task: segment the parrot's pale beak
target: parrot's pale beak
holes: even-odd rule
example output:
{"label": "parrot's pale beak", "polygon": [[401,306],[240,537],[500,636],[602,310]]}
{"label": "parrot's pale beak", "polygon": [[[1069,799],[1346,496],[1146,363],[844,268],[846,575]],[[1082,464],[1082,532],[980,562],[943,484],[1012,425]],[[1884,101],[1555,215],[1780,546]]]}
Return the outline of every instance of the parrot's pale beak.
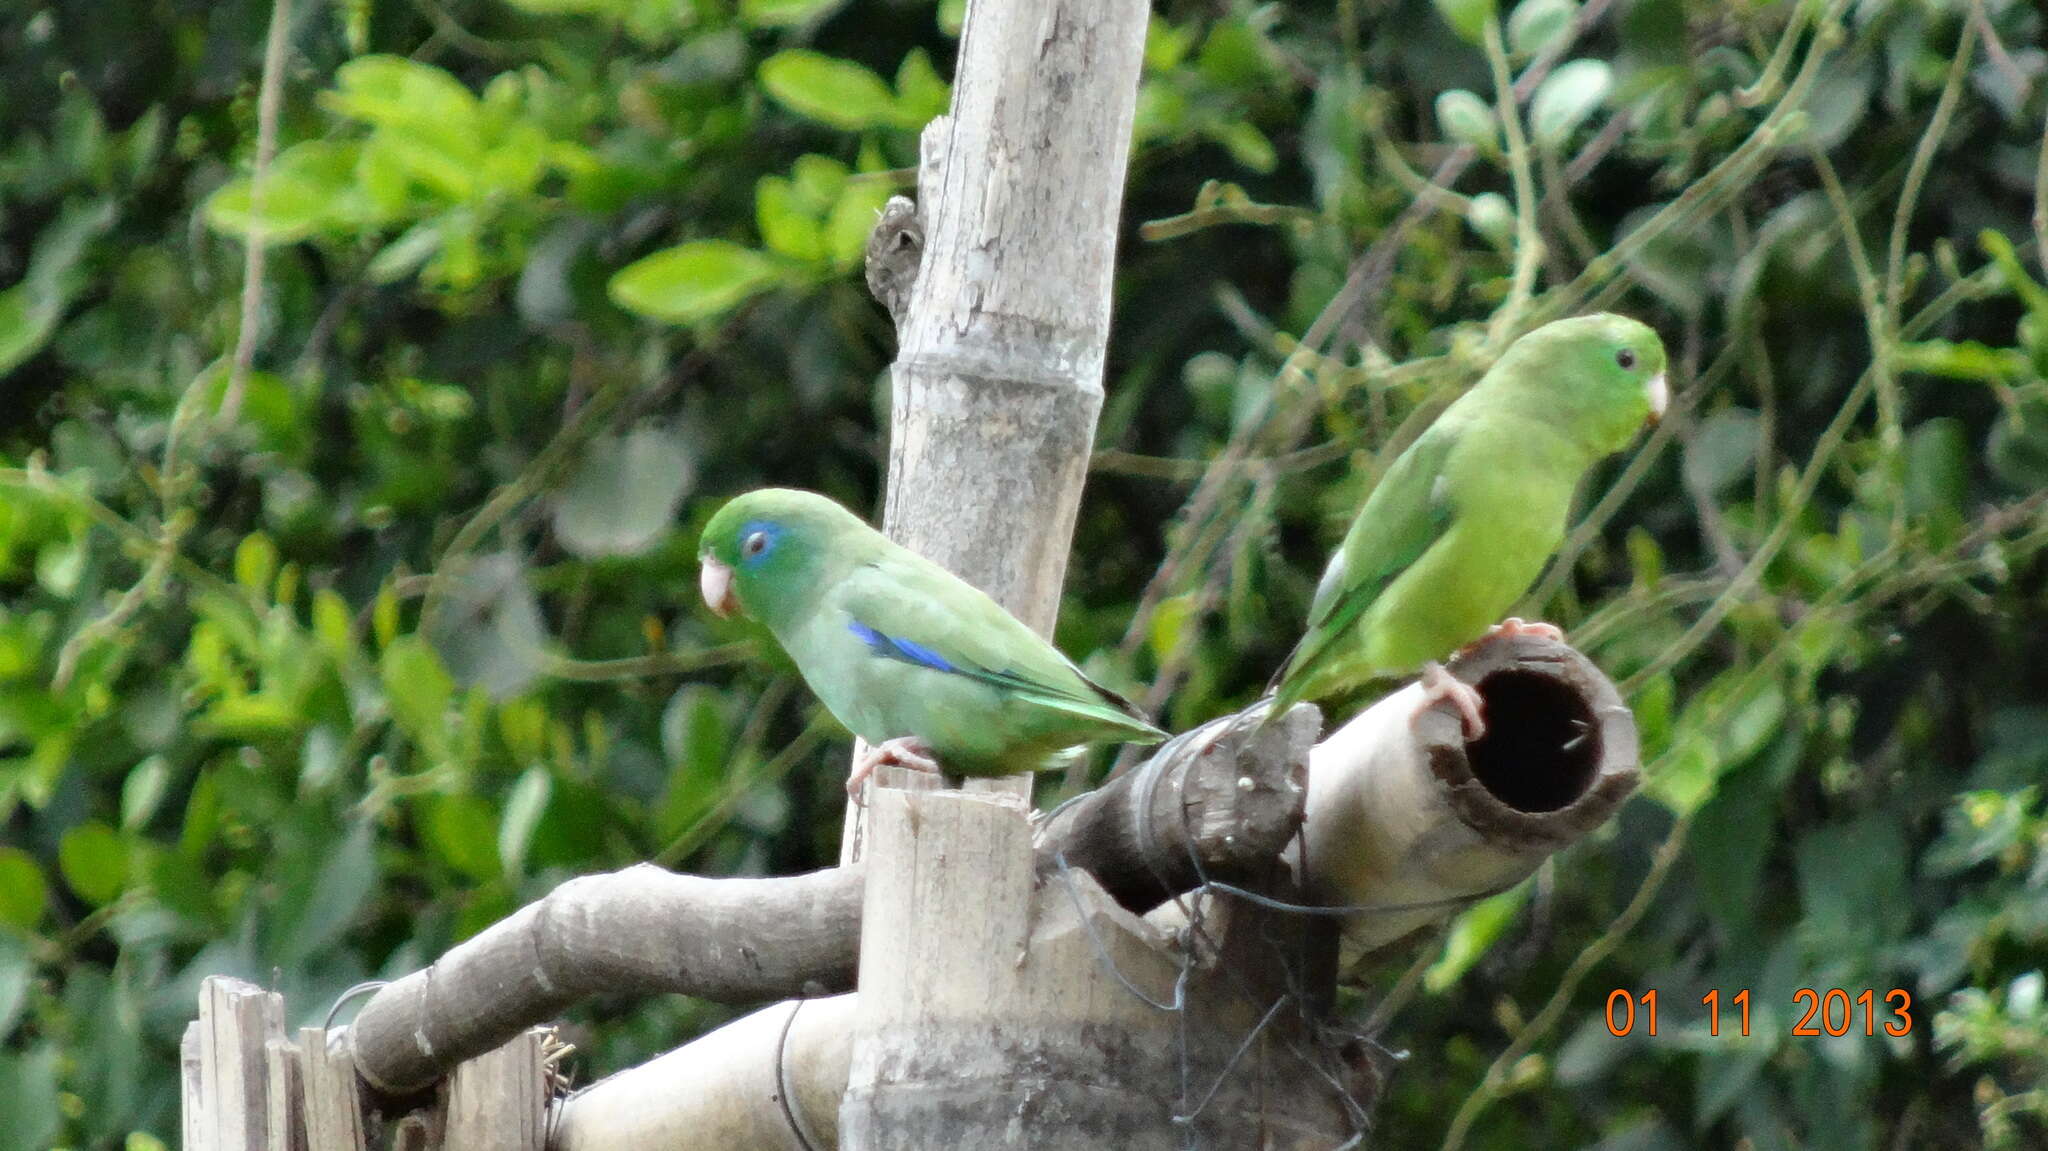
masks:
{"label": "parrot's pale beak", "polygon": [[733,570],[729,567],[708,555],[700,560],[700,590],[705,603],[719,617],[730,617],[740,606],[733,589]]}
{"label": "parrot's pale beak", "polygon": [[1651,422],[1658,422],[1665,413],[1669,402],[1669,390],[1665,373],[1659,372],[1648,381],[1647,386]]}

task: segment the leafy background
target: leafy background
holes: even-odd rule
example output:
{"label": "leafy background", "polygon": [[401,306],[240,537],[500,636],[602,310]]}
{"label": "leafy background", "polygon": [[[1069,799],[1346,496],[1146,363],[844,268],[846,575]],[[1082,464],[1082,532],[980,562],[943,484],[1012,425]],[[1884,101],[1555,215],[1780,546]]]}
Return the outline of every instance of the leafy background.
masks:
{"label": "leafy background", "polygon": [[[944,106],[962,4],[912,0],[350,0],[293,6],[267,116],[261,88],[268,4],[103,0],[0,12],[0,1113],[0,1147],[155,1147],[175,1131],[175,1043],[203,974],[233,971],[283,989],[299,1024],[360,978],[404,972],[568,876],[649,859],[707,874],[792,872],[835,858],[845,741],[776,659],[694,605],[693,530],[724,495],[772,480],[875,506],[893,337],[855,271],[864,231],[914,159],[916,128]],[[2048,624],[2048,279],[2041,145],[2048,66],[2042,10],[2017,0],[1523,0],[1496,13],[1488,0],[1160,0],[1146,50],[1103,421],[1059,635],[1066,649],[1185,726],[1247,700],[1290,643],[1318,566],[1379,466],[1518,332],[1551,315],[1611,305],[1651,319],[1674,349],[1677,410],[1643,448],[1595,473],[1568,548],[1529,602],[1624,683],[1643,726],[1650,784],[1610,827],[1371,979],[1361,1011],[1415,964],[1385,1045],[1408,1052],[1379,1117],[1401,1145],[1814,1148],[2040,1146],[2047,1137],[2048,677],[2036,645]],[[591,1003],[575,1017],[587,1075],[653,1054],[727,1017],[726,1008],[676,999]],[[1910,989],[1915,1025],[1903,1038],[1791,1036],[1794,988]],[[1612,988],[1661,991],[1660,1034],[1611,1038],[1600,1012]],[[1699,995],[1753,988],[1754,1035],[1709,1037]]]}

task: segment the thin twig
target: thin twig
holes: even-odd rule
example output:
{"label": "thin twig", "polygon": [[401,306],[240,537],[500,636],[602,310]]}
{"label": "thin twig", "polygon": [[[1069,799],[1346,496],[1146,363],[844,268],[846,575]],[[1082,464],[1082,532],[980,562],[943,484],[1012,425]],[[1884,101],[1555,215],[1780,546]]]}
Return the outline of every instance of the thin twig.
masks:
{"label": "thin twig", "polygon": [[1499,16],[1495,14],[1486,21],[1483,39],[1496,90],[1496,110],[1504,132],[1516,204],[1515,258],[1508,296],[1492,317],[1488,329],[1488,346],[1502,349],[1513,337],[1519,317],[1526,308],[1533,293],[1545,246],[1536,222],[1538,199],[1534,181],[1529,142],[1522,126],[1519,101],[1515,95]]}
{"label": "thin twig", "polygon": [[575,682],[606,682],[643,679],[665,675],[680,675],[741,662],[756,652],[753,643],[741,642],[687,652],[657,652],[639,656],[602,660],[583,660],[542,652],[540,672],[545,677]]}
{"label": "thin twig", "polygon": [[237,419],[252,368],[259,331],[267,241],[263,215],[269,172],[276,150],[286,47],[291,20],[291,0],[274,0],[265,48],[258,100],[257,138],[249,192],[249,210],[238,330],[228,382],[217,414],[221,424],[230,425]]}
{"label": "thin twig", "polygon": [[2044,276],[2048,276],[2048,118],[2044,118],[2044,131],[2037,162],[2034,208],[2031,221],[2036,243],[2036,257],[2043,270]]}

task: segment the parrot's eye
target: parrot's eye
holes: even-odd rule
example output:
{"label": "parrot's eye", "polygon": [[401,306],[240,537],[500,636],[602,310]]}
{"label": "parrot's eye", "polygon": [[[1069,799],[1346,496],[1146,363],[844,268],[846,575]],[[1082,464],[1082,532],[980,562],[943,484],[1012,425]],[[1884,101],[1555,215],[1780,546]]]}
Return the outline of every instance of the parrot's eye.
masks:
{"label": "parrot's eye", "polygon": [[1616,352],[1615,358],[1618,366],[1624,370],[1630,370],[1636,366],[1637,358],[1633,350],[1628,348],[1622,348]]}
{"label": "parrot's eye", "polygon": [[756,531],[747,535],[740,546],[743,557],[751,559],[759,556],[767,549],[769,541],[768,534],[764,531]]}

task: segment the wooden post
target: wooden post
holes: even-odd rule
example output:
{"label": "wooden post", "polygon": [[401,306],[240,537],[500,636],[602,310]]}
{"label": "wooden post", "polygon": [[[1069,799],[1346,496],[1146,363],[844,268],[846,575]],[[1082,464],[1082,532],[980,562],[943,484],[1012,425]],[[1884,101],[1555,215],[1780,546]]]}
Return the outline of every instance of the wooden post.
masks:
{"label": "wooden post", "polygon": [[210,976],[201,985],[197,1027],[198,1099],[195,1107],[190,1092],[191,1080],[188,1063],[186,1129],[187,1151],[262,1151],[271,1144],[272,1109],[289,1106],[284,1095],[273,1096],[267,1044],[284,1038],[283,997],[232,977]]}
{"label": "wooden post", "polygon": [[203,1151],[207,1147],[203,1063],[200,1052],[200,1036],[201,1024],[197,1019],[188,1023],[182,1035],[180,1049],[181,1075],[181,1130],[183,1151]]}
{"label": "wooden post", "polygon": [[[841,1145],[851,1151],[945,1147],[1100,1147],[1136,1113],[1152,1128],[1164,1127],[1169,1100],[1141,1095],[1157,1084],[1131,1075],[1132,1046],[1170,1033],[1156,1025],[1157,1011],[1115,981],[1110,964],[1154,1001],[1172,1001],[1178,968],[1141,920],[1113,904],[1080,872],[1072,889],[1049,883],[1035,900],[1029,824],[1022,809],[1007,797],[878,788],[873,793],[858,1033],[841,1120]],[[1040,929],[1056,923],[1068,946],[1053,949]],[[1088,891],[1083,911],[1070,891]]]}
{"label": "wooden post", "polygon": [[268,1085],[268,1140],[266,1146],[272,1151],[308,1151],[305,1129],[299,1048],[290,1040],[278,1035],[264,1042],[264,1052]]}
{"label": "wooden post", "polygon": [[302,1110],[306,1131],[306,1151],[365,1151],[365,1135],[359,1085],[350,1048],[336,1035],[331,1045],[329,1033],[319,1028],[303,1028],[300,1032]]}
{"label": "wooden post", "polygon": [[446,1126],[440,1151],[544,1151],[547,1093],[542,1038],[544,1031],[528,1030],[505,1045],[458,1066],[446,1084]]}

